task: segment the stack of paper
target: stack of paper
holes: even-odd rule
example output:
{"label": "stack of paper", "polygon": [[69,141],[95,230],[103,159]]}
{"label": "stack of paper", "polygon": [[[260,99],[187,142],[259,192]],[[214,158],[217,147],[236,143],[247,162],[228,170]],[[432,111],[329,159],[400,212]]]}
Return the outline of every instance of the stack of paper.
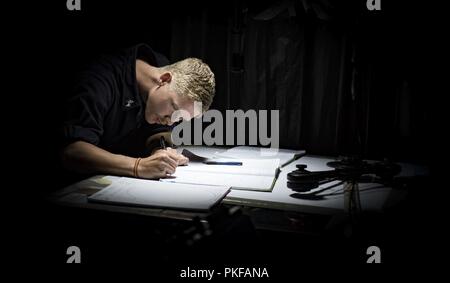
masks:
{"label": "stack of paper", "polygon": [[213,185],[231,187],[231,189],[271,191],[278,175],[280,163],[279,159],[265,159],[261,160],[251,159],[237,159],[240,165],[206,164],[202,162],[191,161],[187,166],[178,166],[175,173],[170,178],[161,179],[161,181],[166,182],[193,184]]}

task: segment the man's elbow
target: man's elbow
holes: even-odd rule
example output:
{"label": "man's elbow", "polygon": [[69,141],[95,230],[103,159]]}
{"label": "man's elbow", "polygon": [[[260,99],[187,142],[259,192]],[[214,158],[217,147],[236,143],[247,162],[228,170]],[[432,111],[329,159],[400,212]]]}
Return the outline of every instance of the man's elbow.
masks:
{"label": "man's elbow", "polygon": [[64,168],[71,171],[79,171],[77,164],[79,164],[79,160],[80,158],[83,145],[84,142],[80,141],[76,141],[76,142],[71,143],[62,149],[61,154],[61,162]]}

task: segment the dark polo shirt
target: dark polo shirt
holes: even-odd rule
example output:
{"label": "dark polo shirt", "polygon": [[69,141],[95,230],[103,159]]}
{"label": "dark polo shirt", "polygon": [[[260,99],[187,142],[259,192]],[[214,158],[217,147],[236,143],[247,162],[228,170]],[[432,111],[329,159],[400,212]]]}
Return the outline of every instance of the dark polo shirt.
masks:
{"label": "dark polo shirt", "polygon": [[171,127],[154,124],[148,124],[145,119],[145,101],[143,95],[139,93],[136,77],[136,59],[141,59],[156,67],[167,65],[169,61],[162,55],[154,51],[148,46],[143,43],[115,54],[102,56],[97,60],[86,70],[82,72],[79,81],[75,87],[73,96],[69,101],[67,114],[63,127],[63,139],[65,145],[80,140],[96,145],[111,152],[137,157],[149,154],[145,147],[145,141],[150,135],[164,131],[170,131]]}

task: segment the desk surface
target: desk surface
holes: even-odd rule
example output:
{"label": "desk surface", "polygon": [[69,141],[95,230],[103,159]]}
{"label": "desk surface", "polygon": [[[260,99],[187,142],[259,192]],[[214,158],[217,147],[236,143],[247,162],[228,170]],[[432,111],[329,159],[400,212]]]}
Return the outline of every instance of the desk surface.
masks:
{"label": "desk surface", "polygon": [[[281,172],[272,191],[272,192],[232,190],[223,201],[223,203],[255,207],[272,208],[293,211],[299,211],[308,213],[327,214],[334,214],[344,212],[344,195],[340,192],[344,189],[342,184],[322,193],[336,192],[336,195],[326,196],[319,200],[312,200],[302,199],[295,197],[295,192],[287,187],[287,174],[296,169],[296,164],[306,164],[309,171],[328,170],[333,169],[325,165],[334,158],[307,155],[294,162],[282,168]],[[405,191],[396,190],[374,183],[359,184],[362,211],[381,211],[386,207],[405,196]],[[213,154],[223,152],[224,148],[208,147],[189,147],[190,150],[197,154],[207,157],[212,157]],[[408,164],[401,164],[402,168],[401,176],[411,176],[425,173],[426,169]],[[320,186],[319,189],[338,183],[334,182]],[[290,150],[282,150],[286,153]],[[291,150],[290,152],[294,153],[297,151]]]}
{"label": "desk surface", "polygon": [[[307,155],[283,168],[272,192],[267,192],[236,190],[232,190],[221,203],[226,204],[265,208],[308,213],[331,215],[339,214],[344,212],[344,195],[338,192],[343,191],[343,185],[336,186],[325,193],[336,192],[336,194],[324,196],[322,199],[314,200],[300,199],[295,196],[295,192],[287,187],[287,174],[295,169],[295,164],[306,164],[309,171],[330,170],[326,163],[334,159],[325,157],[311,156]],[[106,186],[117,177],[111,176],[94,176],[81,182],[72,185],[52,195],[51,199],[66,205],[78,206],[109,211],[161,216],[180,219],[192,217],[192,213],[187,211],[176,211],[167,209],[130,207],[101,204],[88,203],[86,197]],[[405,196],[406,191],[398,190],[372,183],[366,183],[359,186],[362,211],[380,211]],[[225,148],[196,146],[187,147],[195,153],[209,158],[215,153],[223,152]],[[402,163],[402,175],[408,176],[423,173],[424,169]],[[319,187],[330,186],[332,182]]]}

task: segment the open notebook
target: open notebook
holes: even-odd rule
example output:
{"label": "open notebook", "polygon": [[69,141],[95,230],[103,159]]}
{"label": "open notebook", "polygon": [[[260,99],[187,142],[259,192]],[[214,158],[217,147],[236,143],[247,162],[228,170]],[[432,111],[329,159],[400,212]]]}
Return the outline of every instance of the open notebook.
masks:
{"label": "open notebook", "polygon": [[282,149],[274,148],[267,148],[247,146],[236,146],[225,151],[221,153],[216,153],[215,156],[219,158],[252,159],[264,160],[267,159],[280,159],[280,168],[281,168],[307,154],[305,150],[299,150],[294,152],[291,150]]}
{"label": "open notebook", "polygon": [[[272,191],[273,187],[280,172],[281,165],[280,160],[276,155],[272,155],[273,158],[259,158],[257,154],[249,155],[246,156],[237,152],[227,155],[226,152],[220,156],[209,158],[199,156],[185,149],[182,153],[191,159],[188,165],[177,167],[175,174],[168,178],[162,179],[160,181],[167,182],[191,184],[216,185],[228,186],[232,189],[263,191]],[[294,158],[294,154],[290,153],[290,159]],[[248,158],[235,158],[240,156],[244,156]]]}
{"label": "open notebook", "polygon": [[88,197],[88,201],[116,204],[168,208],[173,208],[195,210],[208,210],[214,205],[222,200],[230,190],[229,187],[221,186],[189,185],[191,184],[173,184],[156,181],[123,177],[113,181],[109,186]]}

